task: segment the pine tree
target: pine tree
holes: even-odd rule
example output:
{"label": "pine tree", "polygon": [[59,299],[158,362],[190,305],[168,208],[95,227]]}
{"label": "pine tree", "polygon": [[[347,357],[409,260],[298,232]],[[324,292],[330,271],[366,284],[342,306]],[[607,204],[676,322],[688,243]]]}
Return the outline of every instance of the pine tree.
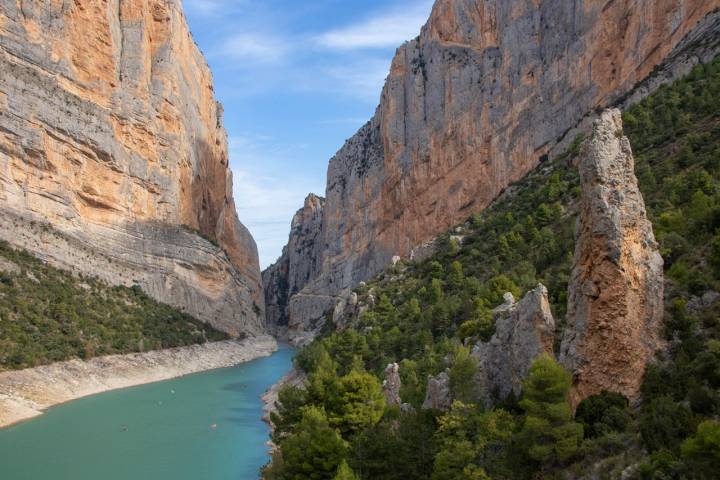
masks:
{"label": "pine tree", "polygon": [[555,464],[568,460],[577,453],[583,437],[583,430],[581,425],[573,421],[572,410],[567,398],[571,383],[571,375],[547,354],[542,354],[531,366],[528,378],[523,383],[523,395],[520,405],[526,414],[522,430],[519,434],[520,440],[524,446],[526,455],[533,461],[546,465]]}
{"label": "pine tree", "polygon": [[339,466],[347,454],[348,446],[337,431],[330,427],[326,414],[322,409],[313,406],[304,408],[302,419],[292,434],[281,442],[279,460],[274,460],[274,466],[266,471],[266,478],[274,478],[292,480],[322,480],[334,478]]}
{"label": "pine tree", "polygon": [[343,460],[338,468],[337,473],[334,478],[334,480],[360,480],[357,476],[348,465],[346,460]]}

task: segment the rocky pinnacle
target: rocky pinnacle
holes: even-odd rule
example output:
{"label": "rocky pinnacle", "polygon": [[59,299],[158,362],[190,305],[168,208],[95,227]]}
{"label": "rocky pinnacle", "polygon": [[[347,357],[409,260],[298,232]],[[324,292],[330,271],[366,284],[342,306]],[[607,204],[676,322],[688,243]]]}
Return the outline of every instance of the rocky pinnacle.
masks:
{"label": "rocky pinnacle", "polygon": [[663,314],[663,264],[634,171],[634,161],[629,141],[623,134],[620,110],[605,110],[594,125],[592,136],[584,145],[579,162],[582,193],[580,217],[577,229],[574,262],[569,284],[567,326],[561,346],[560,360],[573,374],[572,404],[577,405],[582,399],[605,390],[615,391],[637,401],[644,371],[655,350],[661,346],[660,331]]}

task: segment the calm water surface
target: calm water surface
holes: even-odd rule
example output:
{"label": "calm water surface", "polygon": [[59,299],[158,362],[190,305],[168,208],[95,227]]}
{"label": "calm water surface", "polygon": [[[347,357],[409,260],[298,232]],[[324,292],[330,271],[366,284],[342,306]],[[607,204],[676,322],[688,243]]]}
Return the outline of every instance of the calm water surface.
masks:
{"label": "calm water surface", "polygon": [[282,346],[273,356],[230,368],[196,374],[181,378],[92,396],[53,408],[37,419],[0,431],[0,480],[245,480],[258,478],[258,469],[268,461],[267,447],[268,429],[261,419],[261,394],[290,369],[293,350]]}

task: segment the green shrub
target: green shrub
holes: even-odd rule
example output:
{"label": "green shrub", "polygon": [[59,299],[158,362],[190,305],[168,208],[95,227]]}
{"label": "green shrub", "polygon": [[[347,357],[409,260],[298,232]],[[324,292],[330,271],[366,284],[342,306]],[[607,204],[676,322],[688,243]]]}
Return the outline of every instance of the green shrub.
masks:
{"label": "green shrub", "polygon": [[631,419],[628,401],[625,397],[617,393],[604,391],[600,394],[591,396],[583,400],[578,406],[576,411],[575,420],[579,422],[583,427],[584,433],[586,438],[591,438],[601,436],[613,432],[622,432],[626,430]]}

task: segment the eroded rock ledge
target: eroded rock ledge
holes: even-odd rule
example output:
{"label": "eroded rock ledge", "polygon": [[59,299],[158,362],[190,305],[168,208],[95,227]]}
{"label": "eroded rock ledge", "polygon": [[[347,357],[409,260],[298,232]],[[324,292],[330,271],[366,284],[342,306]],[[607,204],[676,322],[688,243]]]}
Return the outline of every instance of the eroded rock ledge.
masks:
{"label": "eroded rock ledge", "polygon": [[100,357],[87,361],[73,360],[25,370],[0,372],[0,428],[39,415],[49,407],[86,396],[117,389],[165,380],[197,372],[227,367],[272,354],[278,347],[276,340],[269,336],[259,336],[240,341],[232,340],[135,354]]}

